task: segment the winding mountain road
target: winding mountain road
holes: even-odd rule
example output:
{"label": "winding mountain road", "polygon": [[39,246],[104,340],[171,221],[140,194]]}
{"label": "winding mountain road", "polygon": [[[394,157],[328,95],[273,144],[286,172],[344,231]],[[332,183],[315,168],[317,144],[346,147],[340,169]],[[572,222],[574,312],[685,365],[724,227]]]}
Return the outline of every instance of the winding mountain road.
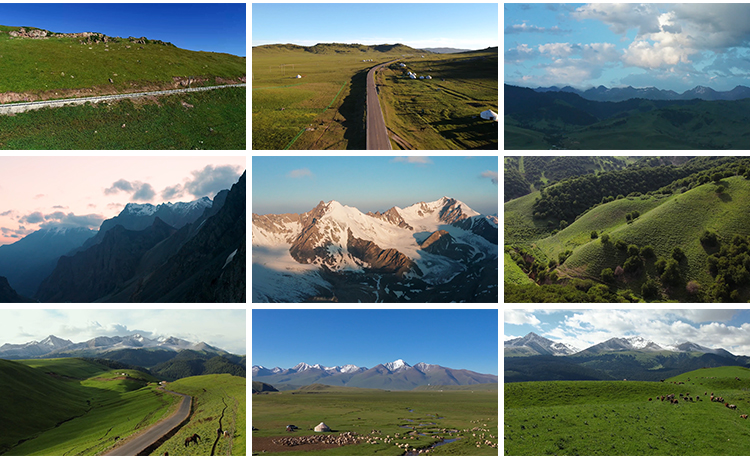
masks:
{"label": "winding mountain road", "polygon": [[373,67],[367,74],[367,105],[366,136],[366,150],[392,150],[379,100],[374,78],[376,71],[389,64],[397,60],[393,60]]}
{"label": "winding mountain road", "polygon": [[126,439],[125,443],[105,453],[104,456],[135,456],[142,452],[178,426],[189,417],[192,398],[188,395],[182,394],[164,389],[160,390],[184,397],[177,411],[171,416],[159,422],[140,434],[131,439]]}
{"label": "winding mountain road", "polygon": [[82,98],[63,99],[5,104],[0,104],[0,115],[19,113],[31,110],[48,107],[60,107],[66,105],[80,105],[88,102],[95,103],[101,102],[107,100],[113,100],[154,96],[168,95],[182,93],[204,91],[230,87],[246,87],[245,83],[235,84],[168,90],[108,95],[86,97]]}

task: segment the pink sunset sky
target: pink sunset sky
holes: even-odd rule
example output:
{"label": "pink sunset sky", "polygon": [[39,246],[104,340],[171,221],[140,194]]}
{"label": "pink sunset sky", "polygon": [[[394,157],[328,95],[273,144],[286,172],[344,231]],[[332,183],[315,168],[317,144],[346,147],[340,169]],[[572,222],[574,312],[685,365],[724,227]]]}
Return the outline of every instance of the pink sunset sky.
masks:
{"label": "pink sunset sky", "polygon": [[103,220],[114,217],[130,202],[158,204],[165,202],[188,202],[207,196],[212,199],[219,190],[231,188],[246,168],[246,156],[178,157],[42,157],[31,157],[0,157],[0,245],[11,244],[39,229],[54,226],[83,226],[97,230]]}

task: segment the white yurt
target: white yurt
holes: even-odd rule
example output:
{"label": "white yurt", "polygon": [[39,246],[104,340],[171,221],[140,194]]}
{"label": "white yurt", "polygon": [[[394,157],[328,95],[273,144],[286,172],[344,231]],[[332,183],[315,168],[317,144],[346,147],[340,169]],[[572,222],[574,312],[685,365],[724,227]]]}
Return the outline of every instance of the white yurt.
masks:
{"label": "white yurt", "polygon": [[494,111],[488,109],[480,114],[481,118],[488,120],[498,121],[497,120],[497,114],[493,112]]}
{"label": "white yurt", "polygon": [[321,422],[321,423],[314,427],[314,431],[317,432],[330,432],[330,428],[323,422]]}
{"label": "white yurt", "polygon": [[298,74],[295,78],[299,79],[302,78],[301,75]]}

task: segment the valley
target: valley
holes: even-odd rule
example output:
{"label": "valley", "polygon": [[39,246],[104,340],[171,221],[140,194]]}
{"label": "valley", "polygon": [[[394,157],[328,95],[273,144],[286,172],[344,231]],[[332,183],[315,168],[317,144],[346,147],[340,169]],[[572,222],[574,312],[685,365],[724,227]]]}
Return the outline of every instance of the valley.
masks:
{"label": "valley", "polygon": [[749,103],[747,89],[723,93],[709,93],[709,88],[684,93],[682,97],[659,96],[642,90],[623,91],[603,90],[593,93],[554,88],[544,90],[505,85],[505,149],[512,150],[534,149],[597,150],[707,150],[739,150],[748,148],[747,110]]}
{"label": "valley", "polygon": [[569,163],[579,162],[575,173],[561,175],[557,181],[539,179],[552,173],[527,173],[518,159],[505,160],[506,177],[510,177],[510,196],[521,196],[505,202],[505,302],[628,302],[651,301],[708,302],[745,301],[748,297],[745,260],[749,234],[745,219],[750,189],[747,171],[750,164],[742,157],[683,157],[601,158],[597,160],[619,164],[616,170],[591,169],[591,158],[570,158]]}
{"label": "valley", "polygon": [[320,43],[314,46],[280,45],[253,46],[253,149],[293,149],[297,150],[366,149],[366,77],[368,70],[376,65],[397,60],[406,62],[409,68],[423,76],[431,73],[430,80],[410,79],[403,68],[393,64],[376,73],[376,84],[393,149],[497,149],[497,123],[479,118],[479,113],[488,109],[497,110],[497,48],[456,54],[434,54],[400,44],[370,46],[336,43]]}
{"label": "valley", "polygon": [[[472,386],[442,386],[434,391],[425,386],[409,391],[389,391],[369,389],[334,387],[321,384],[312,384],[298,389],[279,392],[261,392],[253,394],[253,455],[306,455],[315,449],[315,454],[332,455],[381,455],[392,456],[424,454],[429,455],[471,455],[494,456],[498,454],[497,409],[498,397],[497,384],[480,384]],[[330,428],[330,433],[316,433],[312,429],[322,421]],[[300,429],[289,434],[285,427],[291,423]],[[338,438],[349,438],[327,444],[323,441]],[[305,438],[309,439],[306,444],[290,446]]]}
{"label": "valley", "polygon": [[566,455],[621,456],[643,455],[664,456],[725,455],[743,455],[745,442],[750,432],[747,417],[749,399],[747,393],[750,369],[738,366],[721,366],[713,368],[704,368],[680,374],[660,382],[648,382],[635,380],[603,381],[563,381],[506,383],[504,389],[504,454],[512,456]]}

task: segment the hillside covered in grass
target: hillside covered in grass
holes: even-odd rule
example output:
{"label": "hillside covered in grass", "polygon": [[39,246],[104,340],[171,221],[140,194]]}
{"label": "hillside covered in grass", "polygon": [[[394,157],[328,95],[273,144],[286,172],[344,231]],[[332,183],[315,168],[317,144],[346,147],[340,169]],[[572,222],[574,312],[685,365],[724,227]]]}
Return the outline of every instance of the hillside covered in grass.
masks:
{"label": "hillside covered in grass", "polygon": [[240,81],[246,74],[246,58],[227,54],[184,50],[159,40],[152,40],[145,37],[110,37],[100,34],[85,33],[75,34],[58,34],[48,31],[41,31],[45,36],[29,36],[33,28],[2,26],[0,30],[1,60],[3,64],[3,77],[0,81],[0,103],[17,100],[62,98],[61,94],[74,96],[77,89],[83,95],[134,91],[136,89],[165,89],[188,84],[190,78],[192,86],[221,83],[226,80]]}
{"label": "hillside covered in grass", "polygon": [[[506,253],[535,285],[523,285],[516,269],[506,270],[506,301],[549,300],[556,298],[566,301],[656,301],[667,300],[708,302],[745,301],[750,298],[750,184],[747,160],[739,158],[718,158],[714,161],[697,158],[680,167],[671,166],[657,175],[654,168],[631,169],[632,186],[640,190],[616,198],[610,195],[611,187],[591,188],[584,186],[589,176],[574,178],[543,189],[540,195],[530,195],[506,203]],[[586,201],[597,203],[582,212]]]}

